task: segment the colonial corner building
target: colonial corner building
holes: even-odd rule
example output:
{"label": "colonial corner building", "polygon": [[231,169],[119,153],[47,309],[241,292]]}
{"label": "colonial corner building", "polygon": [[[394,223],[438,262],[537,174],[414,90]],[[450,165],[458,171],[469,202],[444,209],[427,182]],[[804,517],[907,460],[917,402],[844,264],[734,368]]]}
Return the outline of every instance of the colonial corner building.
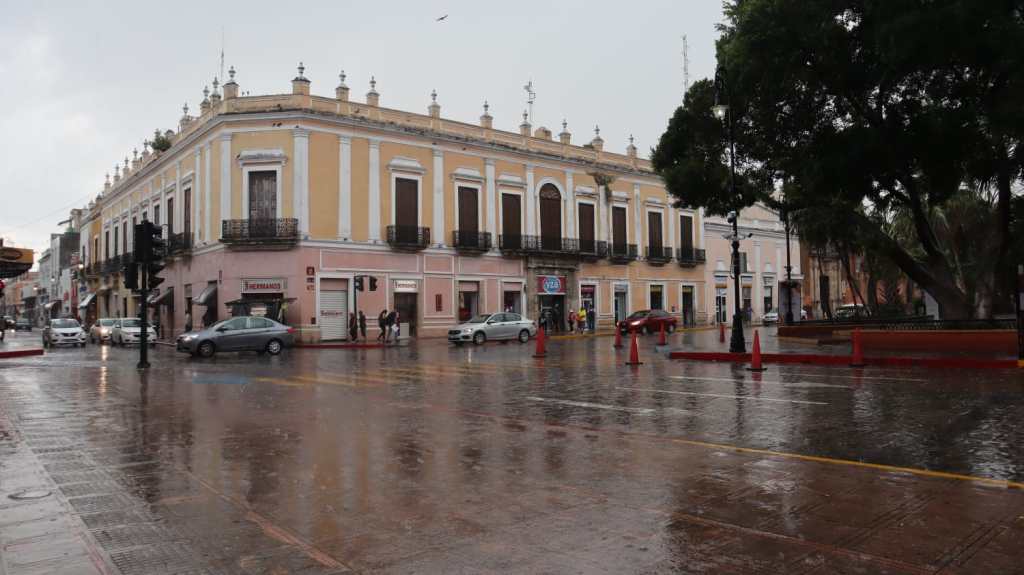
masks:
{"label": "colonial corner building", "polygon": [[[373,80],[364,102],[351,101],[343,73],[333,98],[314,96],[301,64],[289,95],[240,96],[233,68],[229,82],[205,95],[198,118],[183,114],[177,133],[168,130],[169,148],[127,157],[83,215],[81,253],[86,264],[79,300],[83,318],[134,315],[139,302],[121,283],[121,266],[130,259],[134,223],[147,219],[163,227],[171,252],[159,293],[150,296],[165,336],[236,313],[265,313],[297,327],[303,341],[345,339],[348,313],[363,310],[372,326],[381,310],[398,310],[406,335],[442,337],[453,323],[474,314],[510,310],[535,318],[546,308],[559,315],[571,309],[593,308],[602,327],[638,309],[663,308],[690,325],[714,320],[717,293],[708,260],[721,269],[729,254],[705,254],[705,219],[699,210],[674,207],[661,182],[631,142],[623,155],[606,151],[599,132],[584,146],[573,144],[565,122],[556,140],[547,128],[533,128],[525,115],[518,133],[495,129],[487,107],[476,125],[445,119],[434,94],[425,115],[383,108]],[[777,217],[763,226],[767,269],[781,270]],[[354,291],[357,276],[374,277],[377,290]],[[785,279],[772,273],[770,283]]]}

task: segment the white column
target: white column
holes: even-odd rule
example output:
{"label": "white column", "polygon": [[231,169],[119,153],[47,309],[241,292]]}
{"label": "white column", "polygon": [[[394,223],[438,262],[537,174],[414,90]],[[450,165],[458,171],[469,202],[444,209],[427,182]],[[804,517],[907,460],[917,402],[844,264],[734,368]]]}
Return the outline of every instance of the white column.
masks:
{"label": "white column", "polygon": [[134,226],[131,222],[133,205],[131,194],[128,194],[128,211],[126,217],[126,221],[128,222],[126,236],[127,248],[126,253],[130,253],[134,251]]}
{"label": "white column", "polygon": [[445,227],[444,185],[445,181],[444,176],[444,156],[442,150],[434,149],[433,154],[433,218],[432,231],[433,243],[439,246],[447,245],[447,238]]}
{"label": "white column", "polygon": [[222,230],[222,225],[218,222],[216,232],[212,227],[212,184],[211,167],[212,145],[208,141],[205,148],[203,167],[204,181],[204,194],[205,224],[206,231],[205,234],[206,241],[209,242],[214,238],[220,239]]}
{"label": "white column", "polygon": [[566,193],[563,202],[564,209],[563,210],[566,215],[567,227],[567,232],[566,237],[571,238],[576,238],[576,215],[574,181],[572,170],[565,170]]}
{"label": "white column", "polygon": [[[155,185],[159,185],[159,193],[158,193],[161,217],[160,226],[162,228],[166,226],[168,219],[167,204],[166,206],[167,199],[165,191],[164,180],[162,176],[159,181]],[[151,181],[151,186],[154,184]]]}
{"label": "white column", "polygon": [[309,166],[308,152],[309,148],[309,130],[296,127],[293,131],[294,162],[293,171],[293,212],[298,221],[298,228],[301,237],[307,238],[309,234]]}
{"label": "white column", "polygon": [[179,160],[175,165],[175,197],[177,198],[175,204],[175,219],[176,225],[180,230],[184,231],[184,197],[181,182],[181,164]]}
{"label": "white column", "polygon": [[[610,220],[611,214],[611,205],[606,197],[609,192],[602,186],[597,186],[598,202],[598,228],[596,231],[597,238],[603,240],[610,245],[612,241]],[[612,296],[614,296],[614,291],[612,291]]]}
{"label": "white column", "polygon": [[192,182],[193,210],[193,245],[198,245],[203,227],[203,223],[200,219],[202,197],[200,193],[202,191],[201,178],[201,148],[197,146],[194,153],[194,165]]}
{"label": "white column", "polygon": [[498,197],[496,187],[495,161],[488,157],[485,161],[485,167],[487,214],[486,229],[492,236],[492,251],[497,250],[499,237],[497,226]]}
{"label": "white column", "polygon": [[644,243],[642,221],[644,209],[644,207],[641,203],[640,188],[640,184],[634,184],[633,202],[634,224],[634,235],[636,242],[638,254],[642,258],[644,254]]}
{"label": "white column", "polygon": [[339,136],[339,194],[338,217],[338,237],[346,241],[350,240],[352,235],[351,204],[352,197],[351,182],[351,138],[347,136]]}
{"label": "white column", "polygon": [[666,211],[668,234],[668,241],[663,243],[672,249],[672,257],[675,257],[675,250],[678,246],[678,236],[676,232],[676,222],[679,216],[676,210],[673,206],[669,205]]}
{"label": "white column", "polygon": [[219,180],[220,188],[219,195],[220,217],[221,221],[232,219],[232,197],[231,174],[231,133],[223,133],[219,136],[220,144],[220,158],[219,167],[220,173]]}
{"label": "white column", "polygon": [[760,241],[754,241],[754,264],[752,284],[752,306],[754,317],[759,317],[763,310],[763,282],[762,247]]}
{"label": "white column", "polygon": [[534,207],[535,203],[534,178],[534,168],[529,163],[526,167],[526,177],[527,181],[523,208],[526,216],[526,235],[535,235],[535,211]]}
{"label": "white column", "polygon": [[699,208],[698,213],[699,224],[698,241],[698,245],[699,249],[705,249],[705,215],[704,208]]}
{"label": "white column", "polygon": [[368,215],[369,221],[369,238],[371,242],[377,242],[381,240],[381,208],[380,203],[381,199],[380,178],[380,141],[375,139],[370,139],[369,144],[369,211]]}

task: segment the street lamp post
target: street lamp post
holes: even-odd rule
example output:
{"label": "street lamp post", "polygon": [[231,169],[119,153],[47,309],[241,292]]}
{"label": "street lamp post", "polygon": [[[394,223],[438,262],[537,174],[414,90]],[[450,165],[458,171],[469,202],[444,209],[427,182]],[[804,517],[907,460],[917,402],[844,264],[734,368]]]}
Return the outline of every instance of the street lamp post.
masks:
{"label": "street lamp post", "polygon": [[[734,296],[735,302],[730,345],[730,352],[745,353],[745,340],[743,332],[743,326],[741,306],[741,275],[739,249],[740,245],[740,239],[738,227],[738,212],[731,212],[728,218],[734,230],[731,237],[732,255],[732,263],[734,279]],[[712,108],[713,115],[718,119],[727,121],[727,135],[729,143],[730,169],[730,195],[737,200],[735,174],[735,144],[733,130],[733,117],[730,111],[730,92],[726,83],[725,70],[720,65],[716,71],[714,84],[715,88],[715,104]],[[725,103],[720,102],[723,95]]]}
{"label": "street lamp post", "polygon": [[784,201],[782,211],[785,231],[786,253],[786,298],[787,304],[785,318],[785,325],[792,325],[794,321],[794,317],[792,309],[792,275],[790,239],[791,228],[790,223],[788,202]]}

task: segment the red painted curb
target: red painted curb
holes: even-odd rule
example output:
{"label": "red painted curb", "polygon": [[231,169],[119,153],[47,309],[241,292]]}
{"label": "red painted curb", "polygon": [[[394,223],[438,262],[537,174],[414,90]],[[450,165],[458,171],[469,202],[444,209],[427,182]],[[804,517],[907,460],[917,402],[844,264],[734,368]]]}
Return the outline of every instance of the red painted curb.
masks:
{"label": "red painted curb", "polygon": [[297,348],[316,349],[371,349],[389,347],[384,344],[367,344],[297,344],[293,346]]}
{"label": "red painted curb", "polygon": [[[1016,360],[1005,360],[970,358],[926,358],[904,357],[863,357],[865,365],[883,366],[947,368],[1015,368],[1019,365]],[[816,354],[768,354],[762,353],[762,363],[795,364],[844,365],[849,367],[851,356],[822,355]],[[669,359],[750,363],[751,353],[714,352],[670,352]]]}
{"label": "red painted curb", "polygon": [[8,351],[0,351],[0,359],[33,356],[44,355],[44,350],[40,348],[31,349]]}

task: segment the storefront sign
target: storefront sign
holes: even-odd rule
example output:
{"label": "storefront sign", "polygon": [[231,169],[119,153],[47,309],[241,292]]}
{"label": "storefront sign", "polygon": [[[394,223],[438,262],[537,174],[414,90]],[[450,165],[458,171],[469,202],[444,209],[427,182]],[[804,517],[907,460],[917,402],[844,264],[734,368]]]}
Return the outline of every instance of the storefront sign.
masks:
{"label": "storefront sign", "polygon": [[565,294],[566,288],[566,276],[538,276],[538,294],[557,295]]}
{"label": "storefront sign", "polygon": [[394,284],[393,291],[397,293],[414,293],[418,292],[418,282],[415,280],[394,280]]}
{"label": "storefront sign", "polygon": [[287,282],[286,278],[243,278],[241,281],[241,293],[278,293],[287,291]]}
{"label": "storefront sign", "polygon": [[593,297],[596,291],[596,285],[589,285],[585,284],[581,286],[581,295],[585,296],[589,296]]}

